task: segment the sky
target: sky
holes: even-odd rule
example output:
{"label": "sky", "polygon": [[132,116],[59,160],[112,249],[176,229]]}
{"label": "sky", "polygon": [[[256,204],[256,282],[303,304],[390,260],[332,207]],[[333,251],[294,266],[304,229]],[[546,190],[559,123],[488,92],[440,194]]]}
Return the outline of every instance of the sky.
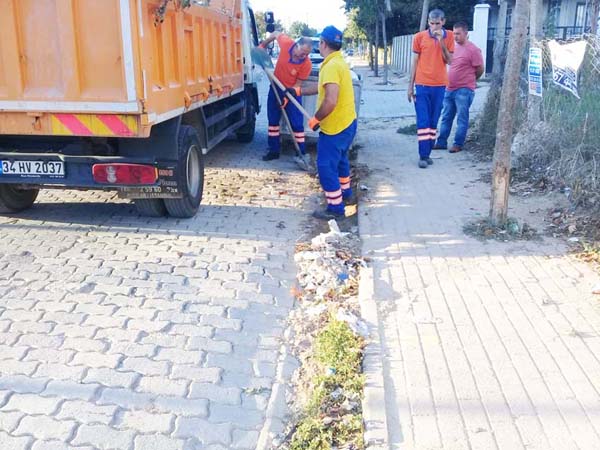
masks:
{"label": "sky", "polygon": [[270,10],[274,12],[276,20],[280,20],[286,27],[296,20],[307,23],[310,26],[320,31],[327,25],[333,25],[343,31],[346,27],[346,19],[343,8],[345,2],[342,0],[249,0],[254,11],[265,11]]}

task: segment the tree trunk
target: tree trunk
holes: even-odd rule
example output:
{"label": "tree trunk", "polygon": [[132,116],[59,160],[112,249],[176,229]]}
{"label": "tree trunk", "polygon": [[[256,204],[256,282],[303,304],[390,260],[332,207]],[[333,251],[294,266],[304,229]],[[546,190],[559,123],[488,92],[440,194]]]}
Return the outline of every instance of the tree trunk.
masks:
{"label": "tree trunk", "polygon": [[600,0],[592,0],[591,17],[591,24],[590,22],[591,31],[590,31],[592,35],[596,35],[597,33],[598,21],[598,17],[600,13]]}
{"label": "tree trunk", "polygon": [[372,71],[374,68],[374,60],[373,47],[373,43],[369,41],[369,65]]}
{"label": "tree trunk", "polygon": [[[530,0],[530,42],[530,48],[538,47],[543,36],[543,19],[542,0]],[[528,126],[531,128],[538,124],[541,120],[541,112],[542,98],[535,95],[528,95]]]}
{"label": "tree trunk", "polygon": [[501,226],[505,225],[507,217],[511,159],[511,148],[515,113],[523,55],[527,33],[527,25],[530,0],[516,0],[516,5],[513,13],[512,30],[510,36],[507,59],[504,74],[504,80],[501,94],[497,125],[496,141],[494,152],[492,188],[492,195],[490,209],[490,220],[493,226]]}
{"label": "tree trunk", "polygon": [[430,0],[423,0],[422,11],[420,24],[419,31],[425,30],[427,26],[427,21],[428,17]]}
{"label": "tree trunk", "polygon": [[377,17],[375,27],[375,49],[374,70],[374,76],[377,77],[379,76],[379,63],[378,59],[379,53],[379,20]]}
{"label": "tree trunk", "polygon": [[382,27],[382,31],[384,51],[384,62],[383,60],[384,67],[383,84],[386,85],[388,84],[388,48],[387,44],[386,21],[386,15],[385,11],[382,11],[381,15]]}
{"label": "tree trunk", "polygon": [[507,0],[500,0],[500,4],[497,22],[496,32],[493,51],[493,64],[492,73],[494,80],[501,76],[503,67],[503,61],[506,45],[506,32],[507,4]]}

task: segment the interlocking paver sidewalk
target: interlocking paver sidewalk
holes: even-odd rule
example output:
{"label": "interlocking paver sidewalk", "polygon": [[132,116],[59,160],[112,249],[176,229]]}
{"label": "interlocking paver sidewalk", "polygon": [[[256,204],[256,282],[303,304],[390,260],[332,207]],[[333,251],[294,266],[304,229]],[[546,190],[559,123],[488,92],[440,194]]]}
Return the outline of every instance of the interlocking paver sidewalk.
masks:
{"label": "interlocking paver sidewalk", "polygon": [[[280,431],[284,409],[273,410],[284,380],[282,342],[286,318],[295,301],[289,289],[295,279],[294,245],[310,217],[306,199],[317,192],[312,178],[296,169],[289,152],[276,162],[264,163],[260,158],[266,148],[266,113],[263,109],[255,142],[243,145],[229,140],[208,154],[203,206],[194,218],[186,220],[140,217],[130,203],[103,192],[43,191],[33,209],[18,215],[0,215],[0,450],[197,450],[254,450],[269,430]],[[261,86],[266,99],[266,80]]]}
{"label": "interlocking paver sidewalk", "polygon": [[[381,362],[385,394],[369,391],[366,413],[367,426],[372,448],[429,450],[436,449],[599,449],[600,443],[600,301],[590,293],[598,278],[591,268],[565,255],[565,248],[553,239],[507,243],[479,241],[463,234],[462,227],[468,221],[488,214],[489,186],[479,181],[482,166],[475,163],[467,151],[456,155],[434,151],[434,165],[426,170],[417,168],[416,137],[397,134],[394,120],[362,121],[359,132],[359,162],[368,166],[369,176],[361,181],[370,188],[361,201],[359,217],[364,254],[372,259],[372,305],[376,307],[374,335],[381,340],[370,346],[366,368],[372,388],[377,384],[376,367]],[[399,101],[406,101],[403,93],[394,92]],[[362,95],[368,103],[368,85]]]}

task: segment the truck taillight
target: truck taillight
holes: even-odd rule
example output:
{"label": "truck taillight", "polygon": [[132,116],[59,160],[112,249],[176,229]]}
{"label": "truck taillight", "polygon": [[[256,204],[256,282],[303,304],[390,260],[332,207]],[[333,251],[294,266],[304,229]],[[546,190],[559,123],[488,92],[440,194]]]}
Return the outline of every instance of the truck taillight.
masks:
{"label": "truck taillight", "polygon": [[156,182],[158,175],[157,169],[153,166],[136,164],[120,163],[111,163],[107,164],[97,164],[93,165],[92,170],[93,178],[97,183],[117,185],[150,185]]}

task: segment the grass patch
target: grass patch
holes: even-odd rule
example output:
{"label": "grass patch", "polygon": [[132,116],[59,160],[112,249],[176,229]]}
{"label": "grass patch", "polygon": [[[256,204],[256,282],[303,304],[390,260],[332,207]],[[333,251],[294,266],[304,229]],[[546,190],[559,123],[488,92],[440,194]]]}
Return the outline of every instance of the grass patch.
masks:
{"label": "grass patch", "polygon": [[342,445],[346,448],[364,449],[361,399],[365,380],[361,372],[361,366],[364,343],[363,339],[355,335],[346,323],[330,318],[329,323],[317,334],[313,357],[318,366],[318,374],[314,382],[314,388],[304,415],[298,424],[290,444],[290,450],[329,450]]}
{"label": "grass patch", "polygon": [[397,129],[397,133],[402,134],[412,135],[416,135],[417,133],[417,128],[416,124],[411,124],[404,126],[400,127]]}

